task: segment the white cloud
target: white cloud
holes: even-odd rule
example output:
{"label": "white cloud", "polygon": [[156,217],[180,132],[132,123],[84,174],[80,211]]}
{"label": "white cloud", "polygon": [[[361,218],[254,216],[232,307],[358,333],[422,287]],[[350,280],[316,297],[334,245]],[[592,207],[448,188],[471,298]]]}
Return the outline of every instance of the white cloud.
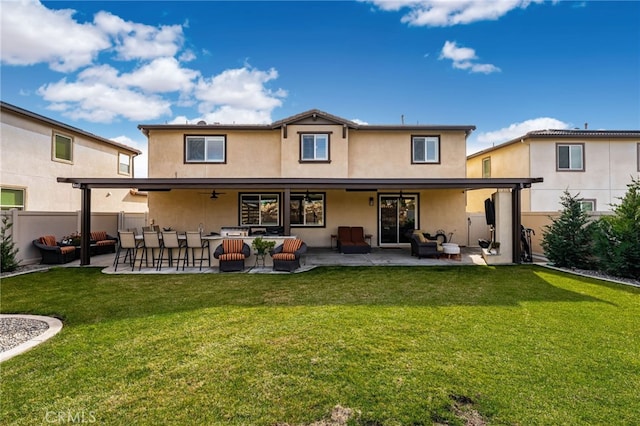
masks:
{"label": "white cloud", "polygon": [[488,20],[496,20],[503,16],[513,9],[520,8],[524,9],[532,3],[543,3],[544,0],[463,0],[450,1],[436,0],[367,0],[383,11],[399,11],[405,9],[410,9],[401,19],[402,22],[414,26],[431,26],[438,27],[459,25]]}
{"label": "white cloud", "polygon": [[160,97],[147,94],[123,87],[114,86],[90,79],[80,79],[75,82],[67,82],[65,78],[57,82],[44,85],[38,89],[38,93],[46,100],[55,104],[54,109],[61,111],[63,115],[79,120],[85,120],[95,122],[110,122],[120,116],[130,120],[147,120],[170,114],[170,102]]}
{"label": "white cloud", "polygon": [[265,87],[268,82],[277,78],[278,74],[276,70],[262,71],[246,66],[242,68],[227,70],[218,75],[208,79],[201,79],[197,84],[194,95],[200,102],[199,111],[206,116],[205,120],[209,122],[213,118],[218,122],[261,123],[270,122],[270,114],[273,109],[282,105],[282,98],[287,96],[286,91],[279,89],[273,92]]}
{"label": "white cloud", "polygon": [[186,68],[181,67],[180,63],[173,57],[164,57],[155,59],[151,62],[142,66],[131,73],[127,74],[123,74],[120,80],[123,84],[136,87],[148,92],[160,93],[171,92],[190,92],[194,86],[194,81],[200,76],[200,72]]}
{"label": "white cloud", "polygon": [[479,143],[489,145],[502,143],[524,135],[530,131],[550,129],[566,129],[571,128],[570,124],[564,122],[550,117],[538,117],[540,118],[531,119],[521,122],[512,124],[505,128],[494,131],[479,133],[476,138]]}
{"label": "white cloud", "polygon": [[449,59],[453,61],[453,68],[468,70],[473,73],[481,73],[488,74],[501,71],[499,68],[491,64],[484,64],[475,62],[478,58],[474,49],[457,46],[456,42],[446,41],[441,52],[440,59]]}
{"label": "white cloud", "polygon": [[2,3],[2,13],[0,13],[0,32],[3,42],[0,51],[2,63],[12,65],[32,65],[43,62],[48,63],[51,69],[63,72],[74,71],[81,67],[91,64],[99,52],[112,46],[109,39],[103,32],[89,24],[80,24],[71,18],[76,11],[70,9],[56,10],[47,9],[37,1],[8,1]]}
{"label": "white cloud", "polygon": [[182,46],[183,40],[182,27],[178,25],[154,27],[125,20],[108,12],[101,11],[95,15],[94,22],[97,27],[114,38],[115,48],[120,60],[151,59],[176,55]]}
{"label": "white cloud", "polygon": [[146,139],[142,141],[134,140],[126,136],[122,135],[122,136],[113,137],[109,139],[139,150],[143,153],[134,158],[134,178],[144,178],[148,177],[148,144]]}

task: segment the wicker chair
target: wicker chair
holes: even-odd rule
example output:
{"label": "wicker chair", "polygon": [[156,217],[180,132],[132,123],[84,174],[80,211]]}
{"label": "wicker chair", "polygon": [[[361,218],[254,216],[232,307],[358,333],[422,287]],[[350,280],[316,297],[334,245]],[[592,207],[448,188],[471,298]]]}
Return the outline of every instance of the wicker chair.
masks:
{"label": "wicker chair", "polygon": [[271,256],[273,260],[273,270],[292,272],[300,267],[300,258],[307,250],[307,246],[301,239],[286,239],[284,243],[274,248],[271,252]]}
{"label": "wicker chair", "polygon": [[115,253],[118,240],[118,238],[109,235],[104,231],[94,231],[90,233],[92,254],[96,254]]}
{"label": "wicker chair", "polygon": [[216,249],[214,253],[214,257],[219,260],[219,270],[223,272],[240,271],[244,270],[245,259],[249,257],[251,253],[251,250],[248,244],[244,243],[244,241],[240,239],[224,239],[220,245]]}
{"label": "wicker chair", "polygon": [[432,256],[438,258],[443,254],[443,249],[439,242],[434,240],[427,240],[422,233],[422,231],[415,231],[411,236],[411,255],[419,258]]}
{"label": "wicker chair", "polygon": [[75,260],[76,256],[76,250],[75,246],[64,246],[58,243],[55,236],[51,235],[43,236],[37,239],[32,242],[40,251],[42,257],[41,264],[63,264]]}

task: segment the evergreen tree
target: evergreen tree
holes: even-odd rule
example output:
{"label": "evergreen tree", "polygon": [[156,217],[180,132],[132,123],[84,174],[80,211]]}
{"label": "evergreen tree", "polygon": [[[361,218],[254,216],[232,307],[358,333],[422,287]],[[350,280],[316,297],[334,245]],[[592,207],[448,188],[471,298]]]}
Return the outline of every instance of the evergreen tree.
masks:
{"label": "evergreen tree", "polygon": [[589,216],[582,208],[578,194],[572,196],[566,189],[561,197],[562,210],[558,219],[553,219],[551,224],[544,227],[541,245],[548,260],[553,264],[560,267],[581,268],[589,269],[593,263],[593,231],[594,225],[589,220]]}
{"label": "evergreen tree", "polygon": [[9,220],[9,216],[2,216],[2,225],[0,229],[0,248],[1,272],[8,272],[13,271],[19,267],[19,263],[16,258],[18,251],[13,240],[12,235],[9,231],[13,224]]}
{"label": "evergreen tree", "polygon": [[599,259],[599,267],[607,273],[618,276],[640,279],[640,180],[632,178],[632,183],[628,185],[628,190],[619,205],[613,205],[614,216],[604,216],[598,222],[597,232],[595,237],[596,252]]}

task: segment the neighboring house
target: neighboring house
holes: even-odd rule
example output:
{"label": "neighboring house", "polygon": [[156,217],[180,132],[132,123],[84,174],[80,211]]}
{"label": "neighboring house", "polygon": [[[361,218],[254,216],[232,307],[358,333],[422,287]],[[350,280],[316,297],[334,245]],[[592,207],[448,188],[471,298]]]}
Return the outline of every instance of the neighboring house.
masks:
{"label": "neighboring house", "polygon": [[[191,125],[144,124],[137,126],[148,137],[149,179],[132,179],[128,184],[149,192],[149,222],[179,230],[203,229],[207,232],[221,232],[225,227],[280,228],[284,235],[297,235],[311,247],[330,247],[339,226],[362,226],[374,247],[399,247],[409,245],[408,235],[416,228],[434,234],[439,230],[454,234],[454,241],[464,246],[467,242],[466,190],[477,188],[502,188],[518,200],[520,189],[528,187],[539,179],[466,179],[466,139],[475,126],[468,125],[363,125],[317,110],[311,110],[294,116],[265,125],[219,124],[200,123]],[[88,192],[101,188],[118,187],[125,183],[112,179],[68,178],[60,181],[73,184]],[[520,213],[514,212],[502,221],[504,237],[510,241],[518,236],[512,232]],[[511,263],[511,245],[505,242],[502,248]]]}
{"label": "neighboring house", "polygon": [[[632,179],[640,177],[640,130],[623,131],[613,130],[545,130],[533,131],[507,142],[467,156],[467,177],[490,179],[516,177],[542,177],[545,181],[522,191],[521,209],[522,213],[521,223],[535,232],[532,236],[532,248],[534,253],[542,253],[541,241],[545,227],[551,223],[551,217],[561,210],[561,197],[566,190],[573,196],[579,195],[583,208],[595,217],[612,212],[612,204],[617,204],[625,194]],[[484,211],[484,200],[490,197],[492,190],[469,191],[467,207],[469,213]]]}
{"label": "neighboring house", "polygon": [[[522,192],[522,212],[556,212],[561,209],[560,198],[566,189],[573,195],[579,193],[585,210],[596,212],[611,212],[611,205],[619,202],[619,198],[624,196],[632,178],[640,176],[640,130],[623,131],[611,130],[542,130],[531,132],[507,142],[471,155],[467,156],[467,178],[538,177],[544,177],[544,182]],[[470,201],[468,211],[482,210],[483,195],[474,194],[474,199]]]}
{"label": "neighboring house", "polygon": [[[86,176],[106,178],[132,178],[134,159],[141,151],[9,104],[0,101],[0,113],[1,127],[0,131],[1,153],[0,171],[1,183],[1,210],[13,209],[48,212],[74,212],[80,209],[81,193],[70,186],[58,183],[57,178],[61,176],[71,177]],[[95,212],[147,212],[147,197],[128,188],[98,190],[93,194],[92,207]]]}

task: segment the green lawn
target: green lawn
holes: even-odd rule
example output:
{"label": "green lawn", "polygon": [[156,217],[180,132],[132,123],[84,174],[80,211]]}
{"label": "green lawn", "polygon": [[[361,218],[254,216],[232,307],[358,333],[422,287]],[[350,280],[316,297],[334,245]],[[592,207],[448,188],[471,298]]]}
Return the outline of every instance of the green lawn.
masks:
{"label": "green lawn", "polygon": [[105,275],[95,268],[63,268],[5,279],[1,283],[1,312],[59,316],[65,323],[61,333],[40,346],[1,365],[1,424],[26,424],[88,422],[108,424],[305,425],[328,417],[337,405],[356,411],[349,424],[376,425],[430,425],[436,422],[463,425],[463,416],[479,415],[490,425],[534,425],[637,424],[640,410],[640,289],[572,276],[534,266],[487,267],[463,266],[455,267],[380,267],[322,268],[301,274]]}

